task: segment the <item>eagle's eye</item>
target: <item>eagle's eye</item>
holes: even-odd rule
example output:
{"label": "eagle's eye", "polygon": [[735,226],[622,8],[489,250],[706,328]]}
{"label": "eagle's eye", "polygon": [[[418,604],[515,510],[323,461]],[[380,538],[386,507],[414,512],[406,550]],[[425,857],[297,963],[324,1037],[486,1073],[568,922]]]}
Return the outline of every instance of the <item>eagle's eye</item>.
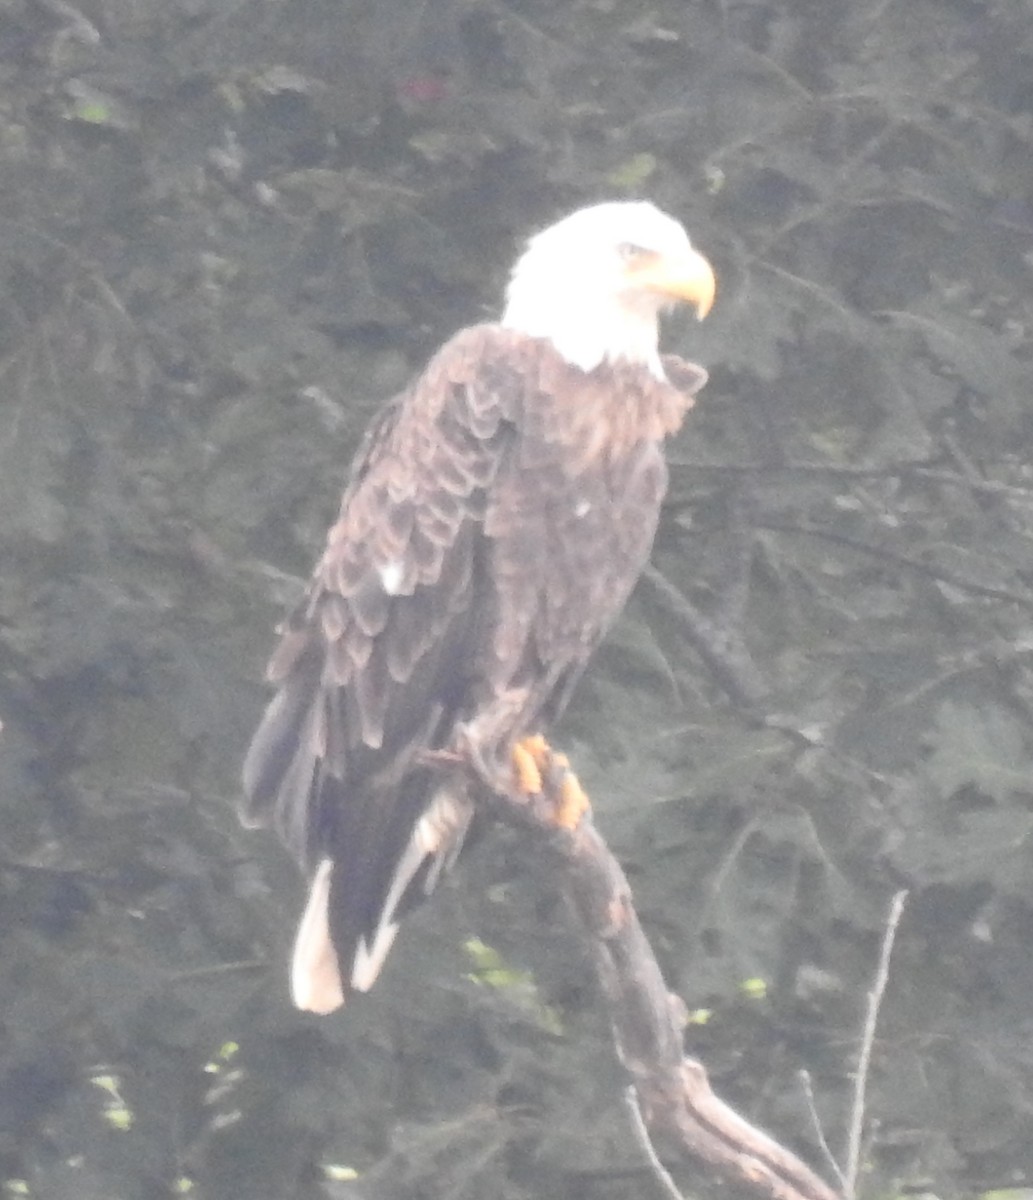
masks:
{"label": "eagle's eye", "polygon": [[630,263],[635,262],[647,257],[650,253],[646,248],[638,244],[631,242],[623,242],[618,247],[618,253],[623,262]]}

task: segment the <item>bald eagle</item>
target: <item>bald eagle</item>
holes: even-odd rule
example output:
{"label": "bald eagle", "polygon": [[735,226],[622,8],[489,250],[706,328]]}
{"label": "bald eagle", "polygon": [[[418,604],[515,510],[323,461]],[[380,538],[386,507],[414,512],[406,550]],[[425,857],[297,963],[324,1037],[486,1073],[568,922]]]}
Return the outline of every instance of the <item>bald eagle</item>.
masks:
{"label": "bald eagle", "polygon": [[648,202],[613,202],[581,209],[532,237],[513,268],[501,321],[463,329],[441,348],[418,378],[380,413],[360,446],[340,509],[303,601],[285,622],[267,674],[276,691],[254,737],[244,765],[244,823],[273,826],[307,873],[310,894],[295,941],[290,979],[293,1001],[303,1009],[326,1014],[375,982],[402,918],[456,860],[473,817],[473,803],[462,771],[442,765],[464,737],[486,762],[513,762],[524,740],[557,720],[596,646],[625,603],[649,555],[668,478],[661,443],[677,430],[707,374],[693,364],[659,354],[658,315],[675,302],[688,301],[702,318],[714,301],[715,277],[678,222]]}

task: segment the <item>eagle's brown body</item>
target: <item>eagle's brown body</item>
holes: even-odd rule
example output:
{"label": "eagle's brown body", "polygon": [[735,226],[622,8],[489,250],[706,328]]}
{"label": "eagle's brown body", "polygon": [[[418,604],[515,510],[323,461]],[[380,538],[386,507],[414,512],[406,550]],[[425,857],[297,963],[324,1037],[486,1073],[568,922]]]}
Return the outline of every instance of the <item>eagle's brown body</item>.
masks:
{"label": "eagle's brown body", "polygon": [[690,364],[664,360],[679,388],[638,365],[605,363],[589,373],[571,366],[546,341],[487,324],[464,330],[443,347],[414,385],[386,408],[367,435],[306,597],[287,622],[268,674],[279,689],[255,737],[245,768],[246,816],[251,823],[273,824],[310,875],[327,862],[329,933],[340,969],[343,992],[370,984],[360,962],[379,934],[430,888],[459,847],[471,813],[462,787],[421,752],[453,747],[460,724],[482,740],[480,753],[502,757],[518,739],[556,719],[595,647],[626,601],[648,557],[667,481],[661,441],[678,428],[706,374]]}

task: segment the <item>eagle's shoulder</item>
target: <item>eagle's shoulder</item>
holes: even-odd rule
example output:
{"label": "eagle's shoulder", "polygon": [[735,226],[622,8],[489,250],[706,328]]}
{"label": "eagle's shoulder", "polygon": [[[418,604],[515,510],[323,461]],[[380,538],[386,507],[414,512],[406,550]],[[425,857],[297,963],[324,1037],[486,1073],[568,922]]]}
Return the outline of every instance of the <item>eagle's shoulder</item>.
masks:
{"label": "eagle's shoulder", "polygon": [[414,394],[448,384],[468,384],[488,378],[497,377],[496,373],[515,379],[535,370],[535,365],[544,355],[556,353],[547,342],[496,323],[481,323],[462,328],[441,346],[415,381],[412,389]]}

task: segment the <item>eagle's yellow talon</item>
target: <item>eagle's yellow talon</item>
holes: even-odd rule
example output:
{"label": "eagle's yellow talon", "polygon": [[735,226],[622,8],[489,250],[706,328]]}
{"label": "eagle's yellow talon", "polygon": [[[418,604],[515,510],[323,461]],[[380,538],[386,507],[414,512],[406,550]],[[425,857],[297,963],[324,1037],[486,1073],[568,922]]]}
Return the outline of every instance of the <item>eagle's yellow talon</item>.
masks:
{"label": "eagle's yellow talon", "polygon": [[590,808],[590,802],[575,774],[568,773],[561,784],[558,802],[555,813],[555,821],[558,827],[571,831],[575,829]]}
{"label": "eagle's yellow talon", "polygon": [[540,770],[545,768],[552,754],[551,748],[543,734],[534,734],[526,737],[520,743],[531,756]]}
{"label": "eagle's yellow talon", "polygon": [[570,769],[569,758],[564,754],[554,751],[543,736],[536,734],[524,738],[513,746],[511,756],[516,788],[525,797],[539,796],[545,791],[550,799],[550,821],[558,828],[573,831],[590,808],[590,803],[576,776]]}
{"label": "eagle's yellow talon", "polygon": [[537,746],[532,748],[527,744],[539,739],[528,738],[512,746],[511,759],[518,791],[525,796],[537,795],[541,794],[543,782],[541,771],[534,752]]}

